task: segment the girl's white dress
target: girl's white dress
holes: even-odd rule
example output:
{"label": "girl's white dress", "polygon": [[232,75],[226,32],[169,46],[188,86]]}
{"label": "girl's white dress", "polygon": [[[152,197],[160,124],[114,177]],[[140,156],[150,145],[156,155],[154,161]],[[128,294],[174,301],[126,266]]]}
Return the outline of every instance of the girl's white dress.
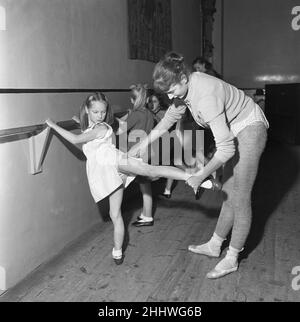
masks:
{"label": "girl's white dress", "polygon": [[[122,174],[118,171],[118,163],[125,160],[124,153],[118,150],[113,143],[113,137],[112,139],[113,131],[111,126],[106,123],[103,123],[109,128],[103,138],[97,138],[84,144],[82,148],[87,159],[86,166],[87,176],[91,193],[95,201],[98,202],[109,195],[121,185],[128,186],[135,178],[135,176],[129,176]],[[86,132],[92,130],[96,124],[84,131]]]}

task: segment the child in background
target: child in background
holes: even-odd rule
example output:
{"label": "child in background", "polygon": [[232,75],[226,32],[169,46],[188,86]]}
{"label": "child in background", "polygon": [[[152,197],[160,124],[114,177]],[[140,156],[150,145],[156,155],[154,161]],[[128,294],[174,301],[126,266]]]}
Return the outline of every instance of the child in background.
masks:
{"label": "child in background", "polygon": [[[155,90],[149,90],[149,95],[148,106],[149,110],[153,113],[155,121],[155,125],[157,125],[161,120],[164,117],[166,110],[163,106],[163,103],[162,96],[154,91]],[[164,191],[161,195],[168,199],[171,198],[172,187],[173,185],[174,180],[172,179],[167,179]]]}
{"label": "child in background", "polygon": [[214,70],[212,63],[211,63],[206,59],[203,57],[197,57],[192,61],[193,71],[198,72],[202,72],[215,77],[222,79],[222,76]]}
{"label": "child in background", "polygon": [[[125,122],[120,123],[120,127],[117,134],[121,135],[126,133],[128,137],[133,134],[135,130],[141,130],[148,134],[150,133],[153,128],[155,123],[154,119],[154,115],[147,109],[148,93],[147,85],[135,84],[130,87],[131,91],[131,101],[132,105]],[[153,205],[152,190],[151,181],[144,177],[139,176],[137,179],[142,194],[143,204],[143,209],[141,213],[137,218],[138,219],[131,224],[137,227],[150,226],[154,225],[153,213]],[[127,152],[136,142],[132,142],[127,140],[127,151],[123,152]],[[122,146],[118,147],[122,150]],[[148,162],[148,159],[143,161]]]}
{"label": "child in background", "polygon": [[148,91],[148,100],[147,105],[148,109],[152,112],[155,120],[155,125],[160,122],[162,118],[163,118],[166,111],[166,106],[164,106],[163,100],[161,95],[155,92],[154,90],[150,89]]}

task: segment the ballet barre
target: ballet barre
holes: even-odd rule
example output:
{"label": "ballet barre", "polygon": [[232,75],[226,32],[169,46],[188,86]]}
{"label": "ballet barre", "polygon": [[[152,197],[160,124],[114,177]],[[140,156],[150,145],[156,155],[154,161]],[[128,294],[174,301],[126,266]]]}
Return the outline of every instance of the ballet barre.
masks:
{"label": "ballet barre", "polygon": [[[34,125],[4,129],[0,129],[0,144],[22,140],[26,139],[29,143],[29,172],[32,174],[36,174],[42,172],[42,163],[46,153],[48,140],[50,131],[46,124],[36,124]],[[57,93],[61,94],[72,93],[91,93],[95,92],[114,93],[124,93],[132,91],[127,88],[108,88],[104,89],[94,88],[0,88],[0,95],[5,94],[44,94]],[[67,130],[74,130],[79,128],[78,120],[76,121],[72,119],[64,121],[57,122],[58,125]]]}
{"label": "ballet barre", "polygon": [[[5,129],[0,130],[0,144],[10,142],[16,141],[24,139],[28,139],[29,159],[29,172],[33,175],[42,172],[42,164],[46,154],[48,141],[50,132],[50,128],[45,124],[37,124],[35,125],[20,127]],[[70,131],[71,130],[79,129],[79,125],[77,121],[73,120],[60,121],[56,123],[63,128]]]}

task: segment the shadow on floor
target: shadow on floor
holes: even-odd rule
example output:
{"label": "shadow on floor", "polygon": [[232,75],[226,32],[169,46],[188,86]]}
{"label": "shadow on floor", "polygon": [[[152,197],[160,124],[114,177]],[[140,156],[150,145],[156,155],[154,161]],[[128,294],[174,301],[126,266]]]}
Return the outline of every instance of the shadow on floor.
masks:
{"label": "shadow on floor", "polygon": [[[153,199],[153,217],[155,217],[157,207],[166,208],[183,209],[183,211],[189,210],[194,211],[204,214],[209,217],[216,218],[219,214],[219,209],[217,208],[207,207],[198,200],[190,200],[188,199],[180,200],[173,198],[168,200],[160,196],[163,192],[165,187],[166,181],[164,178],[156,181],[152,182]],[[123,198],[122,209],[122,213],[125,229],[124,243],[123,246],[125,251],[130,241],[129,227],[130,223],[136,219],[133,217],[138,210],[141,210],[143,205],[142,200],[142,195],[139,189],[139,185],[135,182],[125,189]],[[106,222],[111,220],[109,214],[109,205],[108,198],[106,198],[97,204],[102,220]],[[177,182],[175,182],[173,188],[174,189],[176,188]],[[200,200],[201,202],[201,195]]]}
{"label": "shadow on floor", "polygon": [[288,146],[277,142],[269,141],[261,159],[259,170],[253,190],[252,196],[253,218],[251,230],[247,242],[247,247],[241,255],[241,259],[247,257],[257,246],[263,238],[265,227],[267,222],[281,202],[284,196],[289,193],[293,185],[297,181],[297,177],[299,173],[300,155],[300,149],[297,147]]}

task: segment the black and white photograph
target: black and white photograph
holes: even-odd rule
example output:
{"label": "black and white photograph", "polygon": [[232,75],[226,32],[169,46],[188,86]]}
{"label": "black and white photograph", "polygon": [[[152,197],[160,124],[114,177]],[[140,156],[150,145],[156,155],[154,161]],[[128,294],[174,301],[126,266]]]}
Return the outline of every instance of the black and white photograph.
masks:
{"label": "black and white photograph", "polygon": [[300,302],[300,0],[0,0],[0,305],[9,302],[90,302],[98,305],[86,310],[96,318],[119,318],[126,319],[150,317],[208,318],[213,315],[223,317],[221,309],[208,303],[273,302]]}

